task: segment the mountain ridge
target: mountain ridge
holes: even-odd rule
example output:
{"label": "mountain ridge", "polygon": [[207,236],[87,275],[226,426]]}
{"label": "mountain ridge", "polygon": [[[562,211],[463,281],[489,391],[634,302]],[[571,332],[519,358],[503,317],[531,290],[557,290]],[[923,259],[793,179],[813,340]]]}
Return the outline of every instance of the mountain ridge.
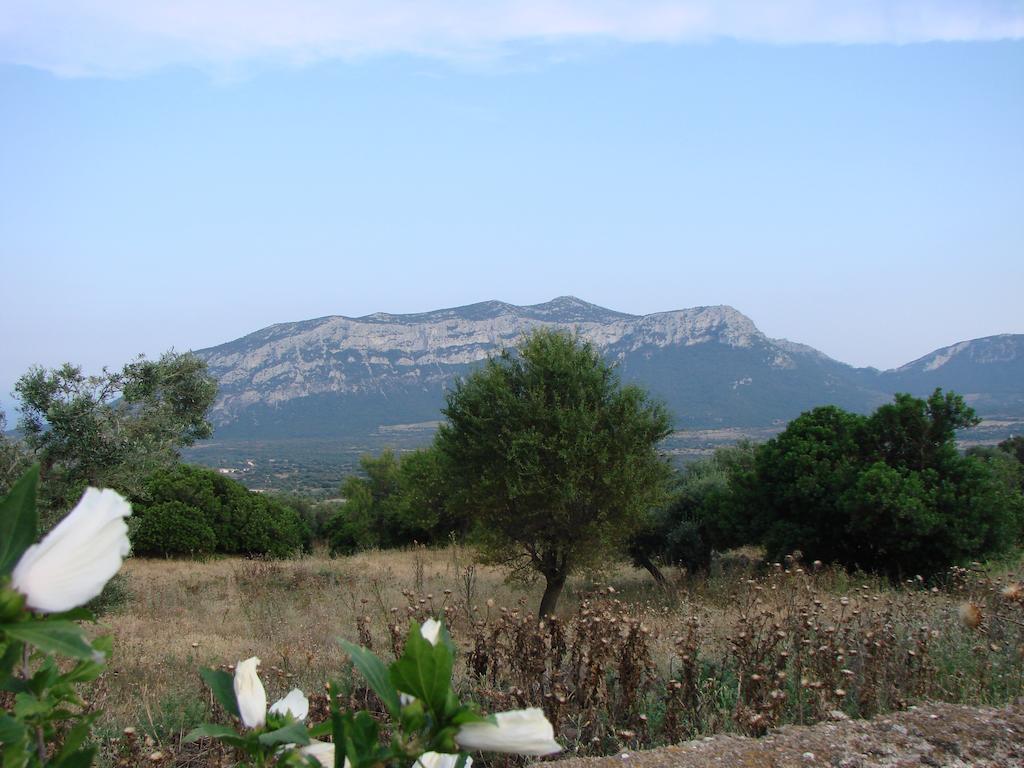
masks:
{"label": "mountain ridge", "polygon": [[[900,384],[913,391],[950,378],[974,386],[974,401],[989,409],[1007,406],[1024,408],[1020,382],[1024,380],[1024,335],[1005,334],[959,343],[933,352],[896,369],[854,368],[802,343],[767,337],[749,317],[728,305],[701,306],[642,315],[623,314],[568,295],[538,304],[519,306],[495,300],[413,314],[374,313],[360,317],[336,315],[268,326],[229,342],[197,351],[221,385],[212,416],[219,435],[300,437],[309,434],[338,434],[390,424],[437,420],[447,385],[536,327],[555,327],[577,333],[618,365],[623,381],[642,384],[676,414],[677,427],[759,426],[781,423],[814,405],[831,403],[862,412],[886,401]],[[988,378],[1000,382],[993,388],[984,384]]]}

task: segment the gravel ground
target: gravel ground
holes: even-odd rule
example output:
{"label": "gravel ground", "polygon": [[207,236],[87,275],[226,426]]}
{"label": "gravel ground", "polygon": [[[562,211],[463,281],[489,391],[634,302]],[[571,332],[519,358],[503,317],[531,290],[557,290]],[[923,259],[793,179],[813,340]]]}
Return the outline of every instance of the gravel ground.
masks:
{"label": "gravel ground", "polygon": [[1002,709],[969,707],[945,704],[930,704],[868,720],[843,720],[808,726],[785,726],[759,739],[727,735],[722,735],[649,751],[629,752],[602,758],[576,758],[557,761],[557,768],[704,768],[712,766],[735,768],[909,768],[913,766],[928,766],[932,768],[1024,768],[1024,703],[1019,702]]}

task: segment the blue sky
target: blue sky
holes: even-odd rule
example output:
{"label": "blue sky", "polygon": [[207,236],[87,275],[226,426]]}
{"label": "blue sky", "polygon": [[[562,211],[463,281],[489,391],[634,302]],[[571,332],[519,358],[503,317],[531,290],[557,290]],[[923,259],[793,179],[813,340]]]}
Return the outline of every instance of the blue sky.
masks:
{"label": "blue sky", "polygon": [[569,293],[620,311],[644,313],[723,302],[747,314],[768,334],[804,342],[850,364],[891,367],[962,339],[1024,330],[1024,6],[1019,2],[776,3],[632,1],[523,3],[426,0],[421,4],[259,0],[249,14],[236,2],[159,4],[77,1],[13,3],[0,27],[0,329],[0,404],[28,365],[78,361],[90,369],[121,365],[135,354],[209,347],[273,323],[327,315],[414,312],[494,298],[524,305]]}

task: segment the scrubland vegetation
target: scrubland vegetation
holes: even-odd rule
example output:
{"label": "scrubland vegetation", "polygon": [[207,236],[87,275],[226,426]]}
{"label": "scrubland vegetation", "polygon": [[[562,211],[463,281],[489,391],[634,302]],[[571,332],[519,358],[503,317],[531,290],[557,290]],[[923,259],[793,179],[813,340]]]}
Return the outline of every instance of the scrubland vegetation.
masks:
{"label": "scrubland vegetation", "polygon": [[321,554],[290,560],[129,561],[100,620],[116,639],[116,653],[89,702],[105,711],[96,728],[107,755],[136,759],[161,751],[167,764],[212,765],[223,754],[210,744],[180,745],[183,734],[216,711],[195,670],[201,665],[222,666],[259,654],[271,699],[297,687],[312,693],[314,711],[326,712],[323,684],[330,678],[346,680],[352,704],[381,707],[349,668],[336,637],[364,644],[388,659],[400,650],[410,619],[443,616],[459,649],[455,670],[457,690],[491,710],[543,706],[564,746],[584,754],[605,754],[723,731],[758,734],[777,724],[873,714],[929,699],[997,705],[1024,694],[1024,606],[1019,562],[951,570],[933,587],[914,579],[897,585],[877,577],[793,561],[765,565],[750,550],[715,559],[710,576],[666,570],[666,584],[658,586],[646,572],[623,564],[570,579],[557,619],[540,622],[534,614],[541,586],[509,584],[502,569],[475,564],[470,550],[457,546],[369,552],[333,559]]}

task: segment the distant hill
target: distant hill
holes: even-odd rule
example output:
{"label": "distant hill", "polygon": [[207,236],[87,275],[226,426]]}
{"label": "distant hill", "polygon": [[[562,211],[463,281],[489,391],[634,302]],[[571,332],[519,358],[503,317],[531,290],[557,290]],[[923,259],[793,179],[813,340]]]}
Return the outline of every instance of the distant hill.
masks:
{"label": "distant hill", "polygon": [[917,395],[928,395],[937,387],[953,390],[964,395],[968,402],[982,415],[1024,415],[1024,335],[1003,334],[963,342],[937,350],[899,368],[878,374],[886,392],[904,391]]}
{"label": "distant hill", "polygon": [[524,333],[543,325],[577,332],[618,365],[623,381],[639,383],[666,402],[678,428],[763,427],[779,425],[812,407],[830,402],[853,411],[867,411],[891,398],[895,390],[926,394],[937,386],[963,392],[982,414],[1024,414],[1024,335],[1003,335],[959,343],[892,371],[853,368],[804,345],[766,337],[747,316],[728,306],[699,307],[641,316],[618,313],[568,296],[539,305],[517,306],[495,301],[413,315],[375,314],[357,318],[335,316],[271,326],[231,342],[197,352],[221,384],[212,415],[218,439],[268,439],[345,436],[392,425],[439,420],[446,386],[492,354],[517,343]]}

